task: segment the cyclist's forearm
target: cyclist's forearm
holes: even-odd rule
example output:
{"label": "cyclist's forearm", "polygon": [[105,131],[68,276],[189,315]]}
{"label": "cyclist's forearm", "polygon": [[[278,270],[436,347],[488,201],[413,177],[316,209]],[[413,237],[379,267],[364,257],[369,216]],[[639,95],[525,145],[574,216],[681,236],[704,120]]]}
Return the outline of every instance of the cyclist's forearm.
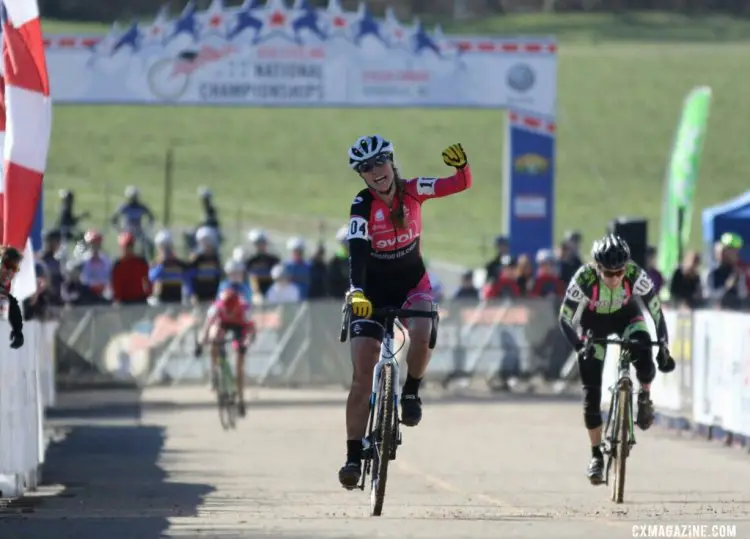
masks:
{"label": "cyclist's forearm", "polygon": [[574,320],[575,313],[578,306],[573,301],[565,300],[561,306],[559,314],[559,325],[563,334],[573,348],[577,351],[581,349],[583,344],[576,330],[577,325]]}
{"label": "cyclist's forearm", "polygon": [[350,287],[362,290],[364,286],[367,262],[370,250],[370,245],[368,240],[360,239],[351,239],[349,242],[350,253],[349,254],[349,267]]}
{"label": "cyclist's forearm", "polygon": [[659,298],[652,292],[650,292],[642,297],[643,301],[653,320],[656,329],[657,339],[668,342],[668,332],[664,316]]}

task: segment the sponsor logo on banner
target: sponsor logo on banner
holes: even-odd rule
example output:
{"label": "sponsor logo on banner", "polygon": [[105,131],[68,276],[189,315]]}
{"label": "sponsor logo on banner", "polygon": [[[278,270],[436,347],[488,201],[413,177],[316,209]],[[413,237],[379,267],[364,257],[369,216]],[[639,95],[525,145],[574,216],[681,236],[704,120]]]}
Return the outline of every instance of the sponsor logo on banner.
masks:
{"label": "sponsor logo on banner", "polygon": [[202,12],[190,1],[179,15],[171,19],[165,9],[151,22],[138,21],[125,28],[115,26],[106,36],[45,35],[46,55],[54,101],[73,103],[156,103],[344,106],[379,105],[508,107],[522,101],[526,110],[552,115],[555,107],[556,44],[548,38],[500,39],[489,36],[446,37],[440,28],[428,29],[421,22],[401,23],[389,8],[384,19],[375,18],[364,4],[355,12],[344,11],[338,2],[332,0],[325,9],[311,7],[308,2],[296,2],[291,8],[282,0],[268,0],[261,5],[249,1],[240,6],[227,6],[216,0]]}
{"label": "sponsor logo on banner", "polygon": [[522,219],[543,219],[546,215],[546,200],[544,197],[526,196],[519,196],[514,199],[513,210],[515,216]]}
{"label": "sponsor logo on banner", "polygon": [[524,93],[530,90],[534,86],[536,79],[536,75],[533,69],[527,63],[521,63],[513,66],[509,69],[506,80],[509,87],[518,92]]}
{"label": "sponsor logo on banner", "polygon": [[521,174],[536,175],[540,175],[546,173],[549,168],[549,160],[538,154],[530,153],[522,155],[515,159],[514,164],[515,171]]}

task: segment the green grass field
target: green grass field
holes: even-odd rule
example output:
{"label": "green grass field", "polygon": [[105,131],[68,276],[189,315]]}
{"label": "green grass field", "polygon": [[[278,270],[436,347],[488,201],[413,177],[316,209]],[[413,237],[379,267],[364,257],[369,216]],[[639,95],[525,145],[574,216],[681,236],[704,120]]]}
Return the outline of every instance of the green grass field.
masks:
{"label": "green grass field", "polygon": [[[361,133],[378,132],[393,138],[404,175],[436,175],[447,172],[439,153],[449,143],[460,140],[469,153],[476,184],[468,193],[425,205],[425,253],[432,258],[476,265],[487,255],[482,250],[501,227],[501,186],[502,112],[496,111],[436,110],[354,110],[227,108],[159,108],[56,106],[46,184],[47,208],[55,210],[57,189],[68,186],[78,192],[79,208],[91,210],[98,224],[118,202],[125,185],[137,184],[156,211],[162,214],[165,152],[169,146],[175,147],[175,193],[172,221],[177,225],[191,225],[199,214],[195,188],[206,183],[214,188],[226,227],[244,231],[259,225],[316,238],[321,229],[328,235],[347,218],[348,204],[362,184],[346,165],[345,149]],[[582,229],[588,241],[602,232],[608,220],[621,214],[651,218],[651,239],[657,239],[664,173],[683,98],[694,85],[710,85],[715,93],[697,195],[697,208],[716,203],[748,189],[748,90],[750,86],[750,22],[717,17],[696,20],[660,14],[626,16],[516,16],[503,19],[486,19],[463,27],[471,32],[554,34],[560,39],[556,234],[570,228]],[[50,33],[72,29],[50,21],[44,29]],[[693,235],[695,246],[700,238],[700,219],[695,218]],[[72,30],[93,31],[98,27],[73,25]],[[454,32],[462,29],[454,25],[444,26]]]}

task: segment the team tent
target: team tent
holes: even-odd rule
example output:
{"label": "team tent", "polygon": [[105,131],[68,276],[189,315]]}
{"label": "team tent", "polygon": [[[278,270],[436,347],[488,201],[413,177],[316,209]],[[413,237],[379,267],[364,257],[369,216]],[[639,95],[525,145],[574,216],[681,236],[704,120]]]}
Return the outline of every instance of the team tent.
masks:
{"label": "team tent", "polygon": [[712,246],[723,234],[728,232],[735,233],[741,236],[744,242],[741,252],[741,258],[746,261],[750,261],[750,190],[739,196],[716,206],[704,209],[702,213],[703,235],[704,246],[708,261],[712,252]]}

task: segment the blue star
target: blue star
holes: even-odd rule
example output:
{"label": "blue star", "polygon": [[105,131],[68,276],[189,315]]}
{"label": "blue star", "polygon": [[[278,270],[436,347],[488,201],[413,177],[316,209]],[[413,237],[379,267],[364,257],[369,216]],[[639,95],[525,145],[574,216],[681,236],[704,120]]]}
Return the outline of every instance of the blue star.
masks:
{"label": "blue star", "polygon": [[132,51],[135,52],[139,51],[142,35],[137,22],[134,22],[128,29],[114,44],[111,50],[111,54],[113,54],[123,47],[127,46],[131,47]]}
{"label": "blue star", "polygon": [[368,35],[374,36],[387,46],[387,42],[382,36],[380,32],[380,26],[374,18],[367,7],[365,6],[362,20],[358,24],[358,29],[354,38],[357,45],[359,45],[362,38]]}
{"label": "blue star", "polygon": [[175,22],[174,29],[170,37],[173,38],[183,33],[187,33],[192,35],[193,39],[197,41],[199,37],[199,27],[196,15],[196,10],[195,3],[191,1],[185,7],[182,13]]}
{"label": "blue star", "polygon": [[436,43],[426,32],[421,22],[418,25],[417,30],[414,36],[415,44],[415,54],[420,54],[425,49],[431,50],[439,56],[442,56],[440,49]]}
{"label": "blue star", "polygon": [[306,29],[315,34],[320,40],[325,40],[327,36],[320,26],[319,14],[315,8],[311,6],[307,0],[304,0],[301,7],[304,12],[303,15],[294,21],[292,26],[297,43],[301,42],[299,34],[302,29]]}
{"label": "blue star", "polygon": [[248,28],[254,29],[256,35],[263,25],[262,20],[254,16],[252,10],[257,8],[260,3],[260,0],[251,0],[243,9],[237,13],[236,24],[234,28],[228,33],[227,38],[232,40]]}

